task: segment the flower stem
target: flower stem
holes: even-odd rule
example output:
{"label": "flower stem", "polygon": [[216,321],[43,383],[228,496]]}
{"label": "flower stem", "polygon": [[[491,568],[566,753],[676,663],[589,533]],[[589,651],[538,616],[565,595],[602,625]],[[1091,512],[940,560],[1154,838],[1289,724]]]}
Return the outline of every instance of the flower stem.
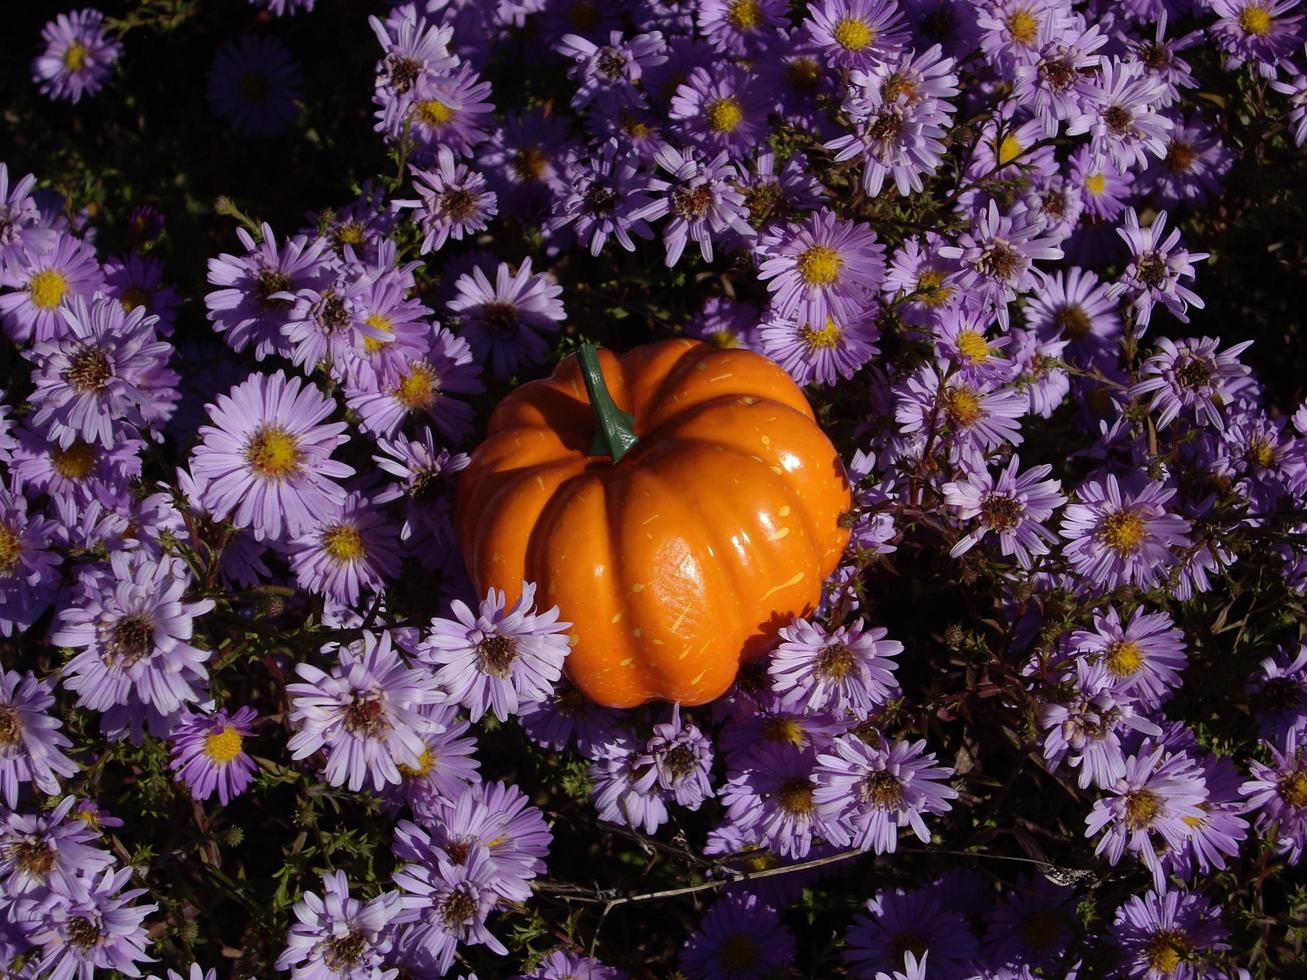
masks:
{"label": "flower stem", "polygon": [[597,344],[587,343],[582,345],[577,355],[582,375],[596,420],[596,430],[591,455],[609,455],[615,463],[637,443],[633,416],[619,408],[613,400],[606,384],[599,361]]}

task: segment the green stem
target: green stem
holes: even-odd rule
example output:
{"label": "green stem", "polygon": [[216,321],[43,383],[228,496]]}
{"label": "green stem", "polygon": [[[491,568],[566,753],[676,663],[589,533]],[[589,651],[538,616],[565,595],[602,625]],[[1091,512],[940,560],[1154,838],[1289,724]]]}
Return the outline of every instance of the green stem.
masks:
{"label": "green stem", "polygon": [[609,455],[615,463],[637,443],[637,437],[634,431],[634,418],[615,404],[608,390],[599,361],[597,344],[587,343],[581,346],[577,355],[582,375],[596,420],[596,430],[591,455]]}

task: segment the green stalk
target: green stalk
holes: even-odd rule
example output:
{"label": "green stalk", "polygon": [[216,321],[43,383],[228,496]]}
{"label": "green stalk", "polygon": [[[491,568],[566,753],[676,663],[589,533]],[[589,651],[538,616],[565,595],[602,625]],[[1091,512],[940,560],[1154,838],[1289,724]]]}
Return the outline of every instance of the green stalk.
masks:
{"label": "green stalk", "polygon": [[634,431],[634,419],[632,415],[620,409],[613,400],[605,382],[598,357],[598,346],[592,343],[584,343],[577,354],[582,375],[596,420],[596,430],[591,455],[609,455],[615,463],[637,443],[637,437]]}

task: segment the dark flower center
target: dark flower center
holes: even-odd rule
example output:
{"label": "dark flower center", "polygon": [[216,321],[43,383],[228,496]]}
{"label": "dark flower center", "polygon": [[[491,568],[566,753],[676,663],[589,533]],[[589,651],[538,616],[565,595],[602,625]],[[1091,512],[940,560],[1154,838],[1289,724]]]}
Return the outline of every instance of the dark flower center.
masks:
{"label": "dark flower center", "polygon": [[1042,908],[1035,911],[1020,923],[1019,932],[1022,939],[1027,945],[1038,951],[1052,949],[1063,929],[1063,921],[1061,915],[1053,908]]}
{"label": "dark flower center", "polygon": [[136,613],[124,617],[113,627],[110,639],[105,645],[105,661],[109,666],[120,665],[124,667],[130,667],[151,653],[153,649],[154,622],[147,613]]}
{"label": "dark flower center", "polygon": [[978,271],[1002,281],[1011,281],[1023,270],[1023,254],[1008,242],[1000,238],[995,238],[985,249],[977,264]]}
{"label": "dark flower center", "polygon": [[19,744],[22,737],[22,727],[19,717],[18,709],[10,704],[2,704],[0,708],[0,749],[11,747]]}
{"label": "dark flower center", "polygon": [[1051,217],[1060,219],[1065,216],[1067,208],[1067,198],[1065,193],[1055,190],[1048,190],[1041,196],[1041,205],[1043,213]]}
{"label": "dark flower center", "polygon": [[287,290],[291,283],[290,277],[279,269],[263,269],[256,275],[254,290],[256,298],[265,306],[287,305],[291,301],[281,298],[273,298],[273,294]]}
{"label": "dark flower center", "polygon": [[712,191],[707,185],[702,185],[692,188],[676,188],[671,195],[671,208],[675,215],[691,220],[701,219],[707,214],[713,204],[714,196]]}
{"label": "dark flower center", "polygon": [[895,807],[903,800],[903,786],[901,781],[888,771],[880,770],[871,773],[857,785],[857,794],[860,800],[881,808]]}
{"label": "dark flower center", "polygon": [[343,328],[349,321],[349,315],[343,299],[334,290],[330,290],[324,296],[318,308],[317,317],[318,321],[327,332],[334,332]]}
{"label": "dark flower center", "polygon": [[781,783],[774,794],[780,808],[792,816],[808,816],[814,811],[813,791],[814,787],[806,777],[799,776],[788,779]]}
{"label": "dark flower center", "polygon": [[981,503],[981,520],[988,527],[999,532],[1010,530],[1019,524],[1025,508],[1021,501],[1007,494],[991,493]]}
{"label": "dark flower center", "polygon": [[238,80],[238,89],[241,95],[250,102],[259,103],[267,99],[270,91],[270,85],[267,75],[257,70],[250,70],[243,73]]}
{"label": "dark flower center", "polygon": [[495,301],[487,303],[480,309],[479,318],[487,329],[498,334],[508,334],[520,324],[518,311],[515,305],[511,303]]}
{"label": "dark flower center", "polygon": [[345,935],[333,938],[324,942],[323,961],[325,966],[334,973],[340,974],[359,963],[367,946],[366,936],[360,931],[352,930]]}
{"label": "dark flower center", "polygon": [[479,665],[482,671],[495,677],[504,678],[510,676],[513,665],[517,657],[517,641],[512,637],[497,635],[484,638],[477,646],[476,651]]}
{"label": "dark flower center", "polygon": [[1175,378],[1178,385],[1185,389],[1196,391],[1210,387],[1212,380],[1216,373],[1214,364],[1207,358],[1188,356],[1175,368]]}
{"label": "dark flower center", "polygon": [[1307,770],[1297,769],[1284,774],[1280,777],[1277,784],[1279,793],[1282,799],[1292,807],[1300,809],[1307,808]]}
{"label": "dark flower center", "polygon": [[790,210],[789,205],[779,182],[772,180],[763,180],[748,188],[745,203],[750,215],[751,221],[758,225],[787,216]]}
{"label": "dark flower center", "polygon": [[611,211],[613,204],[617,198],[617,192],[612,187],[600,184],[595,184],[586,193],[583,200],[583,207],[589,214],[596,214]]}
{"label": "dark flower center", "polygon": [[733,932],[720,946],[719,960],[723,969],[736,973],[753,970],[757,965],[760,953],[758,942],[753,936],[743,932]]}
{"label": "dark flower center", "polygon": [[537,146],[521,148],[515,155],[512,161],[512,166],[519,179],[526,181],[540,181],[544,176],[549,166],[549,156],[541,147]]}
{"label": "dark flower center", "polygon": [[442,214],[455,221],[465,221],[472,216],[476,208],[476,198],[467,188],[454,188],[443,192],[439,199],[439,209]]}
{"label": "dark flower center", "polygon": [[807,57],[799,57],[790,61],[787,66],[785,76],[788,85],[802,92],[812,92],[817,89],[820,79],[820,67],[815,59]]}
{"label": "dark flower center", "polygon": [[1165,259],[1158,253],[1154,251],[1149,251],[1139,256],[1135,261],[1137,277],[1146,287],[1159,288],[1166,282],[1168,270]]}
{"label": "dark flower center", "polygon": [[79,393],[103,391],[113,374],[113,370],[108,358],[102,349],[96,346],[81,344],[71,354],[69,367],[64,371],[63,378]]}
{"label": "dark flower center", "polygon": [[[1297,709],[1306,699],[1303,685],[1287,677],[1277,677],[1269,680],[1262,686],[1261,697],[1264,704],[1269,710],[1278,712]],[[0,745],[4,744],[3,716],[0,714]]]}
{"label": "dark flower center", "polygon": [[345,710],[345,727],[351,732],[365,736],[375,736],[387,727],[384,715],[385,708],[378,697],[363,695],[357,697]]}
{"label": "dark flower center", "polygon": [[1198,156],[1196,148],[1190,143],[1180,140],[1172,140],[1168,145],[1165,164],[1170,171],[1177,174],[1185,174],[1191,171]]}
{"label": "dark flower center", "polygon": [[666,753],[662,758],[663,767],[676,779],[682,779],[698,769],[698,759],[695,753],[686,745],[678,744]]}
{"label": "dark flower center", "polygon": [[895,934],[891,939],[891,962],[902,962],[906,953],[911,952],[919,959],[929,948],[929,941],[923,934],[911,931],[906,931]]}
{"label": "dark flower center", "polygon": [[442,472],[440,468],[436,466],[423,468],[415,473],[409,487],[409,497],[420,506],[428,506],[443,498],[443,482],[441,478]]}
{"label": "dark flower center", "polygon": [[1125,135],[1130,129],[1134,120],[1134,116],[1128,108],[1118,105],[1113,105],[1106,110],[1103,117],[1105,123],[1112,134],[1119,136]]}
{"label": "dark flower center", "polygon": [[1138,56],[1142,63],[1152,72],[1162,72],[1169,68],[1171,61],[1169,49],[1163,44],[1153,41],[1149,41],[1142,44],[1138,51]]}
{"label": "dark flower center", "polygon": [[444,849],[452,862],[457,865],[463,865],[471,852],[473,844],[477,842],[472,838],[457,838],[449,841],[444,845]]}
{"label": "dark flower center", "polygon": [[942,42],[946,41],[955,33],[958,19],[948,3],[942,3],[923,18],[920,25],[920,29],[923,35],[933,41]]}
{"label": "dark flower center", "polygon": [[628,61],[622,50],[612,47],[607,47],[602,50],[596,63],[596,69],[599,74],[610,81],[615,81],[624,75]]}
{"label": "dark flower center", "polygon": [[414,59],[393,57],[388,62],[388,75],[390,86],[398,93],[404,93],[409,91],[422,72],[422,65]]}
{"label": "dark flower center", "polygon": [[846,678],[855,668],[857,661],[855,654],[846,644],[836,643],[822,649],[817,656],[815,668],[819,676],[840,680]]}
{"label": "dark flower center", "polygon": [[577,689],[569,686],[559,691],[555,696],[554,703],[558,714],[569,719],[583,718],[589,714],[591,702]]}
{"label": "dark flower center", "polygon": [[80,950],[87,950],[98,944],[102,934],[99,925],[86,918],[81,917],[70,920],[67,924],[67,941],[74,948]]}
{"label": "dark flower center", "polygon": [[466,887],[461,886],[449,894],[440,904],[439,912],[442,919],[449,927],[458,927],[473,919],[478,911],[478,904],[475,897],[470,893]]}
{"label": "dark flower center", "polygon": [[17,867],[32,876],[44,880],[53,868],[56,861],[56,853],[54,848],[44,841],[26,838],[13,845],[9,852]]}
{"label": "dark flower center", "polygon": [[4,523],[0,523],[0,574],[9,575],[16,569],[24,549],[22,539],[15,529]]}
{"label": "dark flower center", "polygon": [[1074,341],[1082,340],[1091,333],[1092,322],[1089,316],[1080,305],[1068,305],[1060,308],[1054,315],[1053,320],[1067,338]]}
{"label": "dark flower center", "polygon": [[867,138],[872,141],[879,142],[890,142],[898,138],[902,129],[902,115],[894,109],[890,108],[880,113],[868,127]]}
{"label": "dark flower center", "polygon": [[1063,91],[1071,87],[1077,79],[1077,71],[1069,59],[1062,57],[1041,61],[1039,65],[1039,73],[1051,89],[1055,91]]}

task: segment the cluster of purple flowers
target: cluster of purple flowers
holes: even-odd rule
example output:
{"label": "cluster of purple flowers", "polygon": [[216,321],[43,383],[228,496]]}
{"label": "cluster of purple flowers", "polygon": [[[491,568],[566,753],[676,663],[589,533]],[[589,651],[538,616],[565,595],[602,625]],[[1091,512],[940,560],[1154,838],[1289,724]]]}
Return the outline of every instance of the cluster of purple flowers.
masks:
{"label": "cluster of purple flowers", "polygon": [[[710,815],[702,862],[720,889],[679,954],[688,978],[785,976],[800,951],[783,914],[815,872],[736,880],[743,870],[925,850],[978,798],[966,779],[974,745],[945,753],[941,733],[958,701],[920,701],[911,665],[939,651],[904,649],[865,583],[908,542],[927,540],[941,577],[990,582],[997,607],[972,625],[1004,636],[1000,662],[1028,730],[1010,734],[1034,768],[1083,804],[1076,827],[1107,874],[1144,872],[1103,929],[1118,976],[1215,977],[1230,934],[1207,882],[1265,839],[1264,861],[1299,867],[1307,850],[1307,647],[1292,643],[1241,674],[1259,731],[1237,754],[1219,750],[1181,703],[1204,643],[1187,611],[1253,558],[1229,542],[1251,531],[1275,542],[1265,560],[1295,593],[1307,592],[1307,408],[1277,414],[1243,356],[1251,344],[1185,334],[1207,255],[1184,247],[1185,213],[1216,197],[1236,158],[1208,101],[1189,99],[1201,50],[1275,94],[1297,144],[1307,139],[1307,34],[1295,0],[696,0],[403,2],[368,20],[377,49],[371,102],[377,137],[400,163],[398,181],[367,183],[352,202],[280,228],[242,218],[234,251],[209,259],[201,351],[221,368],[184,384],[177,365],[179,298],[152,249],[101,258],[88,215],[0,163],[0,328],[18,356],[0,403],[0,635],[67,651],[38,670],[0,670],[0,974],[83,978],[102,970],[140,976],[152,906],[102,833],[120,823],[66,785],[106,759],[69,737],[91,722],[107,743],[164,741],[173,778],[199,806],[228,807],[265,773],[300,772],[321,792],[359,794],[393,820],[393,873],[383,892],[333,869],[300,895],[276,968],[302,978],[445,977],[471,948],[509,953],[492,916],[531,900],[557,834],[539,799],[482,774],[478,735],[514,722],[540,754],[570,756],[596,819],[642,841],[693,812]],[[852,422],[850,544],[819,605],[781,627],[775,648],[712,707],[613,710],[591,703],[565,680],[569,610],[536,604],[536,584],[474,596],[454,540],[451,488],[483,419],[481,395],[538,373],[556,357],[565,320],[593,298],[563,288],[576,264],[603,260],[710,292],[678,332],[765,355]],[[1075,976],[1083,889],[1046,874],[992,885],[969,870],[868,889],[844,929],[843,969],[866,978]],[[220,50],[207,79],[211,109],[233,133],[262,138],[293,126],[302,101],[302,71],[275,37],[248,34]],[[52,20],[32,72],[45,95],[74,103],[108,85],[123,46],[96,10]],[[498,45],[526,35],[565,99],[521,105],[492,86]],[[245,630],[293,633],[295,657],[261,653],[277,699],[234,673]],[[524,977],[625,976],[578,950],[557,948]],[[251,0],[277,17],[314,11],[314,0]],[[143,211],[130,224],[151,243],[162,216]],[[406,588],[415,577],[440,584],[438,605]],[[927,228],[895,209],[925,198]]]}

